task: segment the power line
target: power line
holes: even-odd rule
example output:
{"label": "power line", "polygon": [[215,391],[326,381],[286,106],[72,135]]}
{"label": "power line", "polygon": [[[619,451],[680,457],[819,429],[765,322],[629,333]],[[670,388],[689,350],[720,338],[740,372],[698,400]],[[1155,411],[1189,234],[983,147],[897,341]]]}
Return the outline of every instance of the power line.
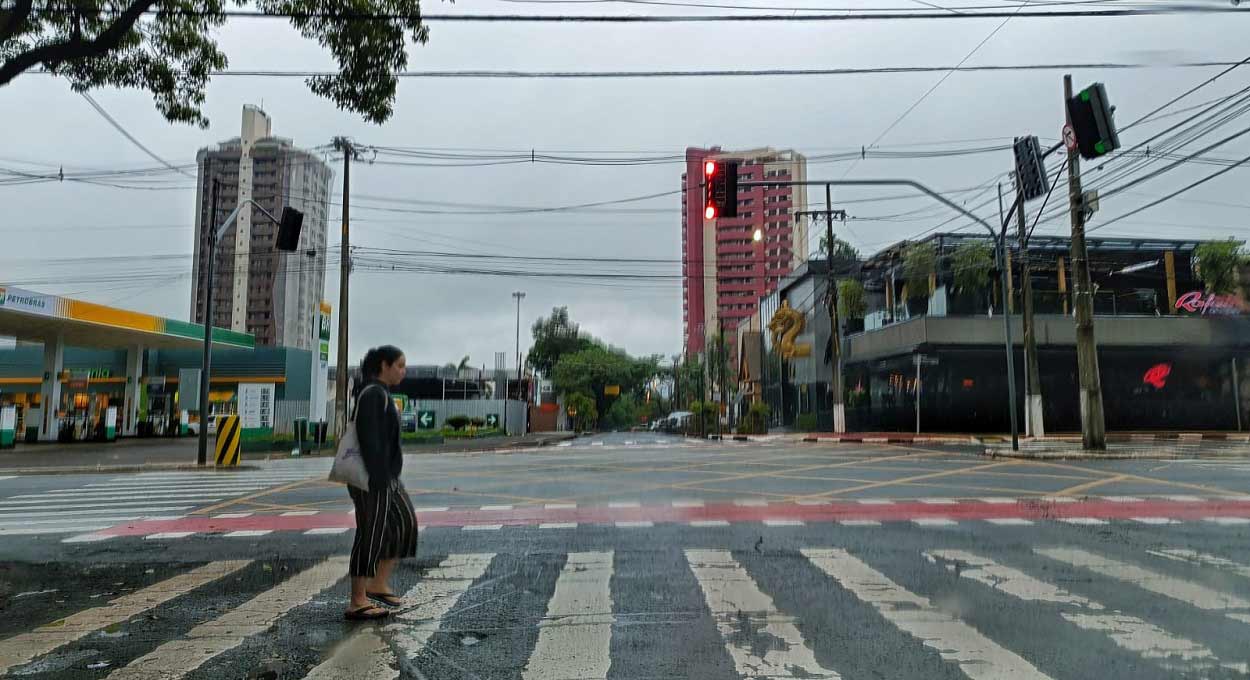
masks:
{"label": "power line", "polygon": [[80,93],[83,98],[110,124],[131,142],[146,154],[169,169],[191,178],[196,177],[173,165],[156,154],[143,144],[128,131],[105,110],[89,93],[84,91]]}
{"label": "power line", "polygon": [[[1174,69],[1224,67],[1239,63],[1225,60],[1208,60],[1169,63],[1115,62],[942,66],[912,66],[845,68],[787,69],[644,70],[628,71],[533,71],[511,70],[407,70],[391,73],[396,78],[507,79],[598,79],[653,78],[744,77],[832,76],[927,73],[948,71],[966,73],[982,72],[1067,71],[1094,69],[1113,70]],[[215,77],[262,77],[285,78],[336,77],[341,75],[339,71],[258,70],[226,70],[212,71],[208,75]],[[52,71],[45,69],[31,69],[30,74],[55,75]]]}
{"label": "power line", "polygon": [[1179,195],[1208,182],[1250,161],[1250,155],[1234,164],[1189,184],[1171,193],[1112,219],[1097,226],[1087,229],[1087,233],[1105,227],[1156,206]]}

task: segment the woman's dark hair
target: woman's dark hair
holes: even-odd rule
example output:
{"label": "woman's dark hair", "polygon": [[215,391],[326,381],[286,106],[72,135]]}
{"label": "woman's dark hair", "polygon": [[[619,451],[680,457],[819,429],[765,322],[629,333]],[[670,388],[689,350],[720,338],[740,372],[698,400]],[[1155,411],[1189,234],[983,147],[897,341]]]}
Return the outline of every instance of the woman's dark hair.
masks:
{"label": "woman's dark hair", "polygon": [[404,353],[398,348],[391,344],[369,349],[361,363],[361,374],[367,380],[376,378],[380,373],[384,364],[394,364]]}

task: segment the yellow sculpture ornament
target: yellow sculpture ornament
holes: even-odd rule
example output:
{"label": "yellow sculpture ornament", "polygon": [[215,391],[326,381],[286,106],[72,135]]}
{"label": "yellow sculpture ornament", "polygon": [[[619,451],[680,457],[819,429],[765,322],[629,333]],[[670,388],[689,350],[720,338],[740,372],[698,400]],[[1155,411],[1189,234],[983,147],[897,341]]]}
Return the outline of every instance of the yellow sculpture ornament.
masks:
{"label": "yellow sculpture ornament", "polygon": [[788,301],[783,300],[781,306],[774,314],[768,325],[769,329],[772,333],[772,340],[782,357],[786,359],[791,359],[811,356],[811,345],[807,343],[794,343],[797,336],[802,333],[805,328],[805,318],[802,313],[790,307]]}

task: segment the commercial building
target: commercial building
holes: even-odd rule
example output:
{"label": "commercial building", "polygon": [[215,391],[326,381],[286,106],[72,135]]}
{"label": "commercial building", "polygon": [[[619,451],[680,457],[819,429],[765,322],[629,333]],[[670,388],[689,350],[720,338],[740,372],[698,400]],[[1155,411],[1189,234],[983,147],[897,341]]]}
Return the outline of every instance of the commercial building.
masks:
{"label": "commercial building", "polygon": [[[683,330],[685,352],[689,356],[703,351],[722,323],[726,333],[756,314],[759,299],[774,290],[779,280],[808,258],[808,238],[806,224],[793,218],[793,212],[807,210],[806,187],[783,184],[768,187],[738,188],[738,217],[704,220],[703,163],[709,159],[739,162],[739,182],[759,181],[798,182],[806,181],[806,157],[792,150],[759,149],[729,152],[718,148],[687,148],[682,183]],[[761,231],[762,240],[754,241],[755,230]]]}
{"label": "commercial building", "polygon": [[[217,245],[213,284],[214,310],[212,325],[254,335],[259,346],[280,346],[315,350],[317,313],[324,289],[330,184],[333,174],[327,164],[313,154],[294,147],[291,140],[272,136],[271,121],[264,111],[251,105],[243,107],[241,136],[199,151],[195,214],[196,234],[190,317],[202,324],[209,234],[239,205],[251,199],[276,216],[288,205],[305,213],[298,251],[289,253],[275,250],[276,226],[255,209],[244,209]],[[216,217],[210,216],[215,181],[218,193]]]}
{"label": "commercial building", "polygon": [[[865,259],[856,278],[863,286],[862,305],[842,321],[846,416],[851,431],[912,431],[1001,432],[1010,429],[1002,310],[1004,297],[1012,311],[1013,357],[1017,379],[1017,418],[1023,428],[1025,379],[1022,337],[1019,252],[1008,258],[1009,286],[1004,296],[988,238],[966,234],[936,234],[922,241],[900,243]],[[1250,357],[1250,307],[1241,295],[1209,295],[1192,263],[1201,240],[1087,238],[1094,294],[1095,330],[1107,430],[1234,430],[1250,427],[1250,381],[1246,364]],[[761,305],[760,326],[765,329],[783,304],[798,311],[806,324],[792,343],[803,350],[784,358],[777,337],[765,330],[753,363],[760,366],[755,393],[773,408],[775,423],[807,429],[832,430],[830,327],[823,297],[828,278],[823,262],[813,261],[790,276]],[[1080,422],[1069,238],[1034,236],[1029,249],[1044,426],[1047,433],[1080,431]],[[929,271],[916,271],[915,263],[933,262]]]}

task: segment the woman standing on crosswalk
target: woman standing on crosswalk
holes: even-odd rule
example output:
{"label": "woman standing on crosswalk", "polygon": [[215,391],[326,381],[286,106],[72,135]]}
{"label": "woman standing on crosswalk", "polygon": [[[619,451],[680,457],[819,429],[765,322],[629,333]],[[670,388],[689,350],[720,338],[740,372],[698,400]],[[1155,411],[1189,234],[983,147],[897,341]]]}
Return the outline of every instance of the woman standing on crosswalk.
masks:
{"label": "woman standing on crosswalk", "polygon": [[406,375],[406,358],[400,349],[389,345],[370,349],[360,365],[365,384],[357,399],[355,426],[362,456],[369,474],[369,491],[348,486],[354,504],[357,527],[350,561],[351,601],[345,617],[354,620],[384,619],[390,612],[376,603],[392,607],[402,606],[403,601],[395,595],[389,583],[390,576],[399,558],[416,556],[418,534],[415,513],[407,492],[400,480],[402,467],[401,430],[398,412],[391,398],[390,388],[399,384]]}

